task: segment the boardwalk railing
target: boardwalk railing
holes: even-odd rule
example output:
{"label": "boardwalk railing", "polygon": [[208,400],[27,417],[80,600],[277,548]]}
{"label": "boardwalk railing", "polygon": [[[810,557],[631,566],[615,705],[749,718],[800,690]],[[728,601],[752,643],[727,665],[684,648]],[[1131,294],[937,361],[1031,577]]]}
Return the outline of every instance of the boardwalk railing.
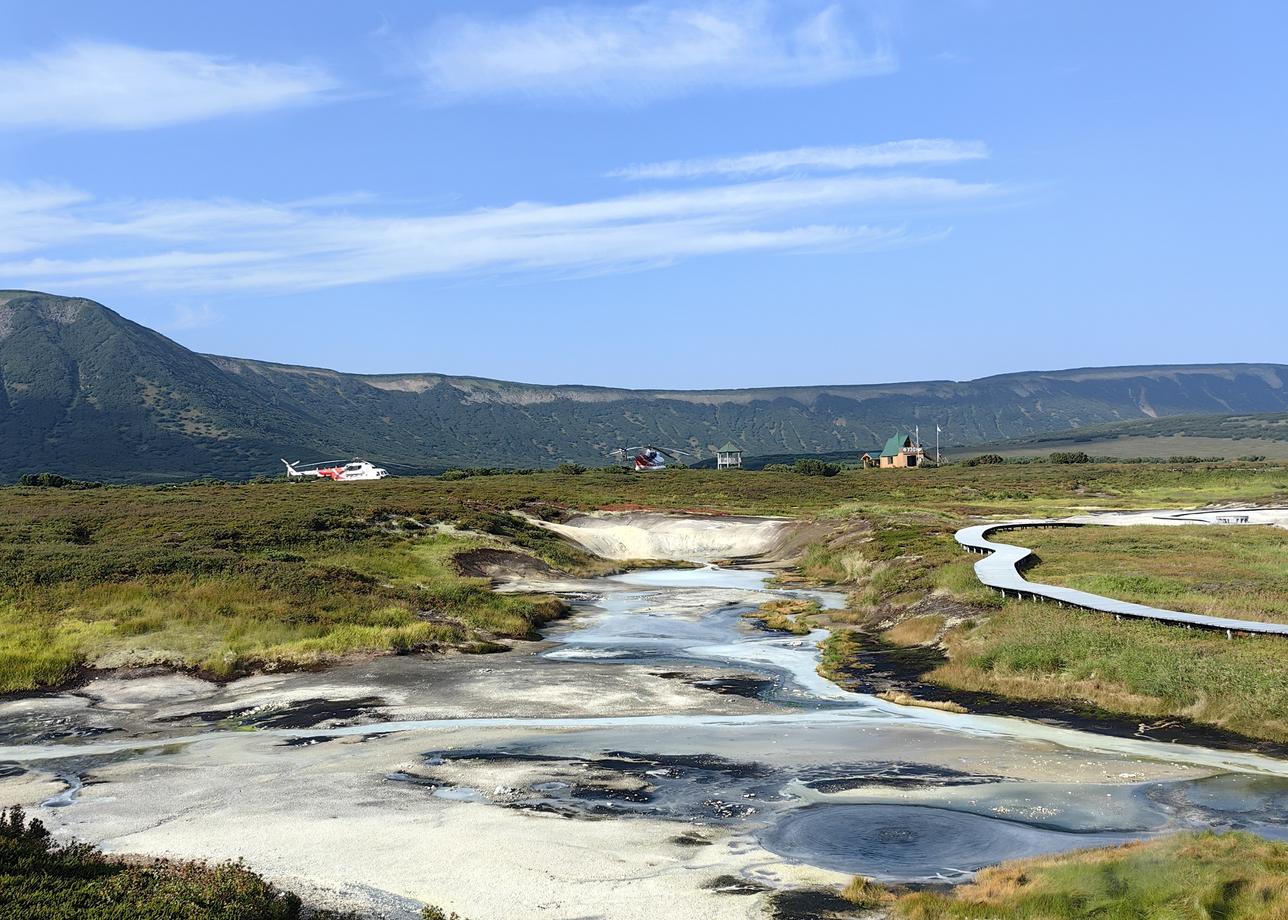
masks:
{"label": "boardwalk railing", "polygon": [[1147,619],[1189,627],[1222,630],[1230,637],[1236,632],[1288,636],[1288,624],[1203,615],[1163,609],[1102,596],[1070,588],[1031,582],[1021,576],[1017,567],[1033,554],[1025,547],[990,541],[988,535],[999,531],[1041,527],[1063,527],[1084,526],[1080,523],[1042,520],[1019,520],[1007,522],[972,526],[958,531],[954,537],[960,545],[973,552],[986,554],[986,558],[975,563],[974,570],[980,582],[1009,596],[1053,601],[1064,605],[1122,616]]}

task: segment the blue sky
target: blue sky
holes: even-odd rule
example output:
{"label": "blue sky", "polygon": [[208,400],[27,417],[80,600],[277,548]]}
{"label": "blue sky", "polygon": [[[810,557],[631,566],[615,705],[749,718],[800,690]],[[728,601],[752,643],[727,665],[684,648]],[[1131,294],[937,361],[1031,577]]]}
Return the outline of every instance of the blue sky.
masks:
{"label": "blue sky", "polygon": [[1288,296],[1284,251],[1288,87],[1281,47],[1288,16],[1283,3],[1178,4],[1161,0],[921,0],[539,4],[514,2],[26,3],[0,3],[0,284],[91,297],[198,350],[367,372],[434,371],[532,381],[655,387],[725,387],[974,377],[1017,370],[1137,363],[1283,360]]}

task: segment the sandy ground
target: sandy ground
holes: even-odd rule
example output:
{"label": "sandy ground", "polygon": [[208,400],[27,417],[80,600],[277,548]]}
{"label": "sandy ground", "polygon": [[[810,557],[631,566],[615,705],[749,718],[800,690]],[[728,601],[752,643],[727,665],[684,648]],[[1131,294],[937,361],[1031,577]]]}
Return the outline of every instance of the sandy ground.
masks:
{"label": "sandy ground", "polygon": [[[77,805],[57,811],[59,832],[98,841],[109,851],[210,859],[240,859],[284,885],[330,905],[373,910],[380,916],[413,917],[423,903],[432,903],[473,918],[564,917],[658,918],[669,917],[743,918],[759,915],[754,900],[718,895],[701,887],[716,877],[755,865],[785,882],[832,879],[831,873],[777,866],[781,861],[751,844],[706,828],[699,830],[712,844],[697,847],[673,842],[685,825],[645,819],[589,821],[515,811],[479,802],[454,802],[383,778],[388,770],[416,766],[425,738],[394,736],[368,741],[341,741],[282,752],[279,738],[210,738],[167,757],[98,769]],[[489,740],[481,735],[460,734],[451,739],[456,745]],[[165,803],[164,809],[140,808],[138,802]],[[8,790],[44,794],[54,787]],[[112,792],[125,789],[133,806]]]}

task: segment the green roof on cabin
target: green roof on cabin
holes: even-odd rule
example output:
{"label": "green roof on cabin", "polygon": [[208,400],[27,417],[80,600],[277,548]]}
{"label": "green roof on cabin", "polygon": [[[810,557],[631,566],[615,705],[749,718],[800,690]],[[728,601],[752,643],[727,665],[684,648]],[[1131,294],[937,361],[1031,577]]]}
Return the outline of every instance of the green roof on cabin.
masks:
{"label": "green roof on cabin", "polygon": [[727,442],[718,451],[719,453],[740,452],[742,450],[731,442]]}
{"label": "green roof on cabin", "polygon": [[881,453],[881,457],[893,457],[899,454],[910,436],[906,433],[896,433],[888,439]]}

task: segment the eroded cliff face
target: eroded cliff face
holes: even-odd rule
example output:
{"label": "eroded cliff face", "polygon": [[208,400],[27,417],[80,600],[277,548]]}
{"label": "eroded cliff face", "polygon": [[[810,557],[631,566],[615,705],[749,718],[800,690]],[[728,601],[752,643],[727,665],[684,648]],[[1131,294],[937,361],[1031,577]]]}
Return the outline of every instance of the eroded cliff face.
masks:
{"label": "eroded cliff face", "polygon": [[655,559],[699,562],[756,557],[760,560],[772,554],[799,525],[793,521],[781,519],[642,512],[583,514],[562,523],[536,522],[574,542],[600,557],[615,560],[636,560]]}

